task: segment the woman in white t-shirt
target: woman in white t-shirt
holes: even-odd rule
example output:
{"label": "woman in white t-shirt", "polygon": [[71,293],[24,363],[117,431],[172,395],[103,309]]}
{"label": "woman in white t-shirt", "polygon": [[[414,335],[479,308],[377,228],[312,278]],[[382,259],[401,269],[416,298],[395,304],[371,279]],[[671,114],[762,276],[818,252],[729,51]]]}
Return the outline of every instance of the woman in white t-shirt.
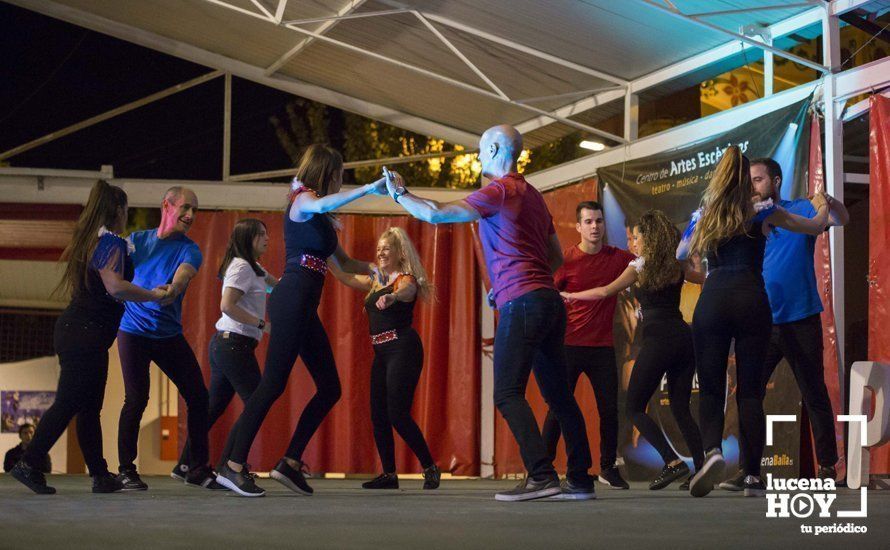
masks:
{"label": "woman in white t-shirt", "polygon": [[[211,377],[209,392],[209,418],[211,427],[225,410],[236,392],[244,402],[250,397],[258,385],[261,374],[254,351],[268,326],[265,320],[267,291],[278,283],[278,279],[268,273],[257,261],[266,252],[269,240],[265,224],[257,219],[241,219],[235,225],[218,273],[223,282],[220,307],[222,314],[215,326],[217,330],[210,343],[209,350]],[[181,458],[171,474],[176,479],[184,479],[188,470],[189,458],[189,444],[185,445]],[[231,439],[230,437],[218,463],[225,463],[230,453]]]}

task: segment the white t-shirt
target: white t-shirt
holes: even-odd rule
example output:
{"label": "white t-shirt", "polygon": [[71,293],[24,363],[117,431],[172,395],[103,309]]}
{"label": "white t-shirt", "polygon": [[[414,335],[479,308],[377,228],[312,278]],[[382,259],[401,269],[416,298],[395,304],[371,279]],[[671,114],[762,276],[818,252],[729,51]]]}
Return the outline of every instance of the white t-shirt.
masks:
{"label": "white t-shirt", "polygon": [[[243,292],[236,305],[260,319],[265,319],[266,305],[266,285],[264,276],[258,276],[247,261],[241,258],[234,258],[227,268],[223,283],[223,293],[227,287],[234,288]],[[259,340],[262,338],[262,331],[258,327],[241,323],[223,313],[214,327],[219,331],[230,331]]]}

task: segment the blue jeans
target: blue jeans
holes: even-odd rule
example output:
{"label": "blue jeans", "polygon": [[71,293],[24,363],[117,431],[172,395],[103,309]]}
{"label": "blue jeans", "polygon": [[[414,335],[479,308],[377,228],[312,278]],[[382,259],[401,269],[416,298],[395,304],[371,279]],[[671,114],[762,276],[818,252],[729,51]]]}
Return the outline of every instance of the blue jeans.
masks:
{"label": "blue jeans", "polygon": [[568,458],[567,476],[573,481],[585,484],[592,482],[588,472],[592,464],[584,418],[569,388],[564,347],[566,312],[561,297],[554,289],[538,289],[518,297],[501,307],[494,348],[494,403],[507,422],[520,448],[520,453],[529,476],[536,479],[553,478],[557,475],[546,449],[534,415],[525,395],[528,382],[532,369],[542,394],[558,421],[565,440]]}

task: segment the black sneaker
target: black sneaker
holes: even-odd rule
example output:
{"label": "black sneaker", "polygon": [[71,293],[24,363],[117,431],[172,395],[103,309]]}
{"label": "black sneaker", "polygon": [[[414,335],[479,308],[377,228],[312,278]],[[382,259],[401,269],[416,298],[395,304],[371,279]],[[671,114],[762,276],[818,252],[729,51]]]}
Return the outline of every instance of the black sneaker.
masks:
{"label": "black sneaker", "polygon": [[210,490],[223,491],[228,490],[226,487],[216,482],[216,475],[210,467],[205,465],[189,471],[186,476],[185,483],[186,485],[195,487],[204,488]]}
{"label": "black sneaker", "polygon": [[817,479],[831,479],[836,481],[837,476],[837,472],[835,466],[820,466],[817,473]]}
{"label": "black sneaker", "polygon": [[93,476],[92,477],[92,493],[102,494],[111,493],[122,491],[124,487],[122,482],[116,477],[107,472]]}
{"label": "black sneaker", "polygon": [[659,475],[650,483],[649,488],[651,490],[659,490],[664,488],[671,484],[674,481],[683,477],[688,477],[690,473],[688,466],[682,460],[681,462],[672,466],[666,464]]}
{"label": "black sneaker", "polygon": [[692,476],[690,476],[686,478],[686,479],[683,483],[682,482],[678,488],[678,489],[682,491],[688,491],[690,487],[690,483],[692,478]]}
{"label": "black sneaker", "polygon": [[561,492],[548,498],[548,500],[592,500],[596,499],[595,489],[592,481],[583,485],[566,478],[561,482],[560,486]]}
{"label": "black sneaker", "polygon": [[142,481],[135,468],[131,469],[122,469],[116,479],[123,485],[122,491],[144,491],[148,489],[148,485]]}
{"label": "black sneaker", "polygon": [[399,489],[399,484],[397,474],[393,473],[384,473],[371,480],[362,484],[362,488],[367,489]]}
{"label": "black sneaker", "polygon": [[269,475],[270,477],[297,493],[309,496],[313,494],[313,490],[306,481],[303,470],[306,465],[301,462],[300,469],[292,468],[283,457]]}
{"label": "black sneaker", "polygon": [[617,467],[613,466],[602,470],[598,477],[598,481],[607,485],[612,489],[625,490],[629,489],[629,485],[622,477]]}
{"label": "black sneaker", "polygon": [[241,496],[248,497],[261,497],[265,495],[265,491],[255,484],[254,477],[249,471],[246,465],[243,467],[241,472],[237,472],[230,468],[227,464],[223,464],[219,468],[216,475],[216,482],[220,485],[232,491]]}
{"label": "black sneaker", "polygon": [[171,472],[171,476],[172,478],[180,481],[185,482],[189,470],[189,466],[186,464],[177,464]]}
{"label": "black sneaker", "polygon": [[538,481],[531,477],[527,477],[513,489],[508,491],[497,493],[494,498],[499,501],[512,502],[524,501],[554,496],[562,492],[558,478],[554,477]]}
{"label": "black sneaker", "polygon": [[38,494],[56,494],[56,489],[47,485],[45,475],[41,472],[33,468],[21,459],[13,468],[10,473],[14,478],[25,485],[34,492]]}
{"label": "black sneaker", "polygon": [[720,489],[728,491],[737,492],[742,491],[745,477],[745,471],[739,470],[735,476],[720,483],[718,486]]}
{"label": "black sneaker", "polygon": [[745,477],[743,484],[744,496],[747,497],[763,497],[766,492],[766,486],[762,479],[758,476],[749,475]]}
{"label": "black sneaker", "polygon": [[433,465],[423,470],[424,483],[422,488],[425,490],[432,490],[436,489],[440,486],[441,474],[441,470],[435,465]]}
{"label": "black sneaker", "polygon": [[692,478],[690,484],[690,494],[695,497],[703,497],[710,493],[719,479],[723,476],[725,468],[725,462],[722,453],[720,449],[711,449],[705,456],[705,460],[703,466]]}

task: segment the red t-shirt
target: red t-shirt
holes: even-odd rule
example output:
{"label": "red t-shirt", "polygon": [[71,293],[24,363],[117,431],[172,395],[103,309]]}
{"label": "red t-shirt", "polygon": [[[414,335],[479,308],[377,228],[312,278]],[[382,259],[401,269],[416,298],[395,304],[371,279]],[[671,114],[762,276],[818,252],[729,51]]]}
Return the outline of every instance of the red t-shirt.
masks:
{"label": "red t-shirt", "polygon": [[474,192],[464,200],[480,214],[480,237],[496,303],[498,307],[531,291],[542,288],[555,288],[549,261],[549,245],[550,235],[555,233],[552,218],[541,194],[518,173],[511,173]]}
{"label": "red t-shirt", "polygon": [[[555,284],[560,291],[577,292],[607,285],[623,273],[635,256],[629,252],[615,247],[604,245],[598,254],[587,254],[576,245],[564,251],[564,263],[555,275]],[[575,346],[613,346],[613,320],[617,302],[617,296],[604,299],[592,301],[571,300],[567,307],[568,321],[565,339],[565,344]]]}

